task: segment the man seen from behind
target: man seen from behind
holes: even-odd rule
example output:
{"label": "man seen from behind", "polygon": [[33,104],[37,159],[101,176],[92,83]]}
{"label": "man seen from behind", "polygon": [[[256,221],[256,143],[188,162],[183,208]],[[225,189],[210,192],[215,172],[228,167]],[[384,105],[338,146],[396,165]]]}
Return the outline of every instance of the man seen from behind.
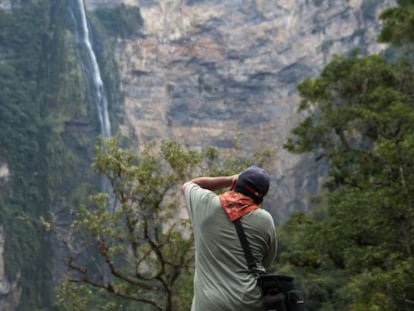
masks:
{"label": "man seen from behind", "polygon": [[[258,264],[258,268],[264,270],[268,268],[275,258],[276,252],[276,236],[274,223],[270,213],[259,207],[268,191],[270,179],[264,170],[256,166],[251,166],[237,175],[217,177],[199,177],[186,182],[182,187],[194,233],[195,245],[195,262],[194,293],[191,311],[264,311],[260,288],[257,284],[256,275],[248,268],[245,256],[233,221],[240,218],[253,255]],[[214,191],[229,188],[231,189],[218,196]]]}

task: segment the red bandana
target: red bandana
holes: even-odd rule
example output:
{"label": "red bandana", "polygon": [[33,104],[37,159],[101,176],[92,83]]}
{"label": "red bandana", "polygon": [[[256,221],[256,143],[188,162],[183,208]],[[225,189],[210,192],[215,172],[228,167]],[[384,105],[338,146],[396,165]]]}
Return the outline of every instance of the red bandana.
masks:
{"label": "red bandana", "polygon": [[237,192],[232,191],[228,191],[221,195],[219,195],[220,203],[228,217],[232,222],[240,218],[258,207],[258,205],[249,197]]}

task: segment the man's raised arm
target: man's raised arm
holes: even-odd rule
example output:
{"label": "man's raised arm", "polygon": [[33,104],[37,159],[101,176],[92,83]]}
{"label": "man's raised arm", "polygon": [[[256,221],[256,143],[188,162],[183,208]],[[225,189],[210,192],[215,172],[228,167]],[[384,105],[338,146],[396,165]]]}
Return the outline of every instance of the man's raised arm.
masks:
{"label": "man's raised arm", "polygon": [[237,180],[238,174],[230,176],[208,177],[198,177],[191,180],[183,184],[181,189],[183,194],[185,190],[185,189],[188,185],[192,183],[196,184],[202,188],[214,191],[224,188],[233,188]]}

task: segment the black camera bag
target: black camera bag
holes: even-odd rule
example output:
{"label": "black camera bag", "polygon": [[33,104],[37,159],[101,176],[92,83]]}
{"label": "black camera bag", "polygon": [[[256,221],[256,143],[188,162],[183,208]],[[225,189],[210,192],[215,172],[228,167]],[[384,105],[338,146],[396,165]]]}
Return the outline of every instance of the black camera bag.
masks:
{"label": "black camera bag", "polygon": [[240,219],[234,220],[234,222],[247,262],[249,269],[257,275],[258,284],[262,291],[262,295],[265,308],[266,311],[305,311],[305,307],[304,303],[303,294],[295,288],[294,278],[290,276],[266,273],[257,269],[257,264],[251,252],[249,244],[242,225]]}
{"label": "black camera bag", "polygon": [[289,311],[305,311],[304,302],[302,293],[295,288],[294,282],[294,278],[290,276],[273,274],[267,273],[258,275],[258,283],[262,290],[262,294],[266,310]]}

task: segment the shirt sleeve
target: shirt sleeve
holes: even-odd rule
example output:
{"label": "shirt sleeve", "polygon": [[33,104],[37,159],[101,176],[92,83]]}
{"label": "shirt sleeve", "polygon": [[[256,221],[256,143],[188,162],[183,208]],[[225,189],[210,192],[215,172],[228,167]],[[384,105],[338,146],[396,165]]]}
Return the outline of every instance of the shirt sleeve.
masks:
{"label": "shirt sleeve", "polygon": [[208,205],[208,201],[210,200],[212,195],[216,196],[212,191],[205,189],[201,188],[201,187],[194,183],[189,183],[185,188],[184,195],[186,202],[188,212],[191,220],[196,216],[199,211],[196,210]]}

